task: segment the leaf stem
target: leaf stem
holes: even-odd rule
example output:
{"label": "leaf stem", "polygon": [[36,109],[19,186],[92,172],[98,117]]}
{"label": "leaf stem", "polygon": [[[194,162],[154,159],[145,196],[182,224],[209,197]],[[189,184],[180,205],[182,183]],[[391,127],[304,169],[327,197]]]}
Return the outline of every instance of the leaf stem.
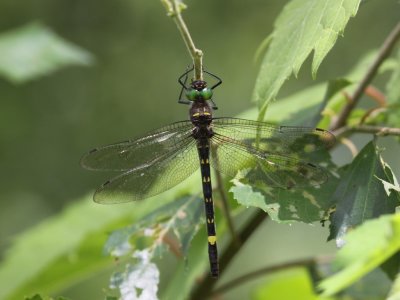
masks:
{"label": "leaf stem", "polygon": [[333,132],[338,138],[339,138],[346,135],[350,133],[358,132],[359,133],[369,133],[374,134],[378,136],[387,136],[389,135],[400,136],[400,128],[395,128],[378,126],[366,125],[356,125],[354,126],[344,126]]}
{"label": "leaf stem", "polygon": [[364,77],[360,82],[353,94],[350,100],[340,113],[338,117],[331,127],[330,130],[334,131],[345,125],[349,116],[359,101],[365,90],[376,74],[380,66],[390,53],[396,43],[400,37],[400,21],[386,38],[375,60],[371,65],[367,71]]}
{"label": "leaf stem", "polygon": [[221,294],[227,291],[239,286],[241,284],[272,272],[296,267],[307,267],[312,274],[312,270],[316,265],[329,262],[332,259],[329,257],[322,257],[320,258],[312,258],[299,260],[291,262],[283,263],[278,265],[265,267],[248,273],[240,276],[222,285],[213,291],[212,295],[216,295]]}
{"label": "leaf stem", "polygon": [[203,80],[203,69],[202,64],[203,52],[199,49],[195,47],[193,40],[187,27],[182,17],[181,13],[186,7],[181,1],[177,0],[160,0],[166,9],[168,14],[175,22],[178,28],[190,54],[193,61],[194,71],[194,80]]}
{"label": "leaf stem", "polygon": [[236,232],[233,224],[233,220],[230,211],[228,201],[224,188],[223,180],[221,175],[219,172],[215,172],[216,178],[216,179],[218,186],[217,188],[220,195],[224,214],[227,221],[228,229],[235,244],[235,247],[238,249],[241,243],[239,238]]}

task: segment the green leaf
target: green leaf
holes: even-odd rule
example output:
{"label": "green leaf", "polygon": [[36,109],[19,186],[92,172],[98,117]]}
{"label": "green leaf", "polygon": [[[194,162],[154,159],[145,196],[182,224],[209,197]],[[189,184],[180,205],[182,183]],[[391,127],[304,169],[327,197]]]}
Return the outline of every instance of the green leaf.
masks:
{"label": "green leaf", "polygon": [[136,251],[132,256],[138,260],[134,265],[128,264],[124,272],[115,273],[112,277],[110,287],[113,289],[119,289],[122,300],[135,299],[145,299],[157,299],[158,286],[160,273],[156,265],[150,262],[151,258],[151,254],[148,250]]}
{"label": "green leaf", "polygon": [[372,300],[380,300],[385,299],[390,289],[392,282],[387,276],[380,268],[376,268],[358,280],[353,284],[344,290],[340,292],[339,299],[349,299]]}
{"label": "green leaf", "polygon": [[296,77],[301,66],[313,49],[314,51],[314,57],[312,65],[312,73],[314,77],[319,66],[336,41],[337,37],[344,29],[350,17],[356,15],[360,0],[337,1],[335,0],[293,0],[286,5],[276,22],[272,37],[272,41],[262,63],[253,94],[253,100],[257,102],[258,106],[261,111],[265,109],[271,100],[275,98],[284,82],[293,72]]}
{"label": "green leaf", "polygon": [[[105,246],[105,252],[117,257],[124,255],[132,250],[145,247],[151,250],[151,254],[157,253],[159,257],[165,248],[161,245],[166,235],[173,232],[178,239],[184,257],[186,257],[189,246],[191,241],[198,230],[200,225],[204,222],[203,218],[202,209],[203,201],[197,196],[184,197],[168,203],[147,215],[130,227],[125,228],[114,231],[110,236]],[[143,240],[139,237],[146,237],[152,241],[146,241],[146,245],[143,245]],[[135,242],[132,246],[132,240]]]}
{"label": "green leaf", "polygon": [[[317,84],[284,98],[279,101],[275,102],[270,105],[265,117],[265,120],[271,123],[285,123],[293,125],[309,125],[310,119],[313,119],[318,112],[320,103],[322,101],[325,89],[325,84]],[[253,108],[246,111],[239,115],[240,118],[251,119],[257,119],[257,109]]]}
{"label": "green leaf", "polygon": [[399,90],[400,82],[400,50],[398,50],[396,65],[388,82],[386,88],[387,100],[388,106],[389,104],[390,109],[388,109],[388,124],[392,126],[396,127],[400,126],[400,88]]}
{"label": "green leaf", "polygon": [[399,300],[400,298],[400,273],[399,273],[396,278],[392,286],[392,288],[386,300]]}
{"label": "green leaf", "polygon": [[[330,80],[328,81],[328,85],[325,92],[322,103],[320,105],[318,113],[316,113],[314,117],[314,121],[309,125],[313,126],[316,126],[321,120],[323,113],[327,106],[329,102],[337,93],[341,91],[346,87],[352,84],[353,83],[345,78],[335,78],[337,79]],[[324,124],[326,128],[330,125],[325,121]],[[331,122],[329,119],[329,123]]]}
{"label": "green leaf", "polygon": [[300,189],[292,189],[270,188],[267,184],[259,182],[256,186],[246,184],[246,177],[251,175],[251,173],[243,173],[239,172],[237,177],[232,181],[234,185],[230,190],[238,203],[247,207],[252,206],[260,208],[268,213],[272,220],[280,222],[287,222],[298,221],[306,223],[310,223],[324,219],[326,213],[333,205],[332,200],[330,196],[336,188],[338,181],[336,169],[326,152],[324,158],[320,158],[322,162],[329,165],[329,177],[328,181],[320,186],[311,187],[307,187]]}
{"label": "green leaf", "polygon": [[58,36],[49,28],[39,23],[33,23],[7,32],[0,35],[0,74],[14,83],[22,83],[47,74],[70,65],[81,65],[85,66],[90,65],[93,61],[93,57],[90,53]]}
{"label": "green leaf", "polygon": [[[204,276],[210,276],[205,274],[204,271],[209,267],[207,249],[207,238],[204,230],[199,233],[194,239],[188,253],[188,261],[180,260],[167,284],[166,288],[159,299],[166,299],[181,300],[190,299],[189,295],[199,277]],[[218,226],[218,235],[221,236],[225,233],[225,226]],[[222,218],[217,218],[216,223],[221,225]]]}
{"label": "green leaf", "polygon": [[[198,196],[192,196],[179,199],[165,205],[154,211],[140,220],[137,224],[121,230],[114,231],[111,235],[105,247],[106,251],[116,256],[121,256],[135,249],[133,256],[139,260],[135,264],[131,263],[128,264],[125,271],[116,273],[111,277],[111,287],[120,289],[122,299],[132,299],[133,295],[148,293],[155,297],[158,287],[158,268],[151,260],[162,255],[167,250],[166,237],[169,233],[174,233],[178,240],[183,255],[186,259],[193,238],[197,232],[200,226],[204,222],[202,206],[203,202]],[[150,241],[143,242],[140,237],[147,237]],[[141,275],[141,278],[139,287],[135,283]],[[146,281],[142,278],[147,276]]]}
{"label": "green leaf", "polygon": [[[39,290],[49,294],[54,293],[73,284],[79,278],[93,276],[93,270],[106,269],[112,262],[109,258],[102,256],[98,249],[102,247],[106,238],[104,232],[109,232],[116,227],[116,223],[120,224],[127,224],[127,218],[132,222],[137,218],[139,219],[166,202],[177,197],[177,188],[163,194],[163,201],[147,201],[134,205],[130,204],[109,206],[99,205],[94,203],[91,196],[74,203],[61,213],[43,222],[19,235],[6,253],[0,265],[0,280],[2,284],[0,299],[20,299]],[[127,209],[127,207],[134,207],[134,209]],[[97,251],[98,255],[92,255]]]}
{"label": "green leaf", "polygon": [[26,297],[25,300],[45,300],[38,294],[37,294],[32,297]]}
{"label": "green leaf", "polygon": [[[252,206],[260,208],[267,212],[273,220],[281,222],[299,221],[309,223],[323,219],[327,210],[332,206],[332,202],[331,195],[335,189],[338,181],[336,171],[336,167],[332,162],[329,154],[324,148],[322,150],[308,154],[300,151],[298,154],[301,159],[323,165],[330,170],[330,177],[326,183],[320,187],[311,187],[303,189],[283,190],[285,189],[270,189],[267,185],[263,184],[256,186],[251,186],[245,182],[245,173],[239,173],[237,177],[232,181],[234,185],[230,190],[239,204],[246,206]],[[269,121],[280,123],[290,119],[292,125],[299,125],[304,123],[315,117],[319,110],[319,105],[324,94],[324,85],[320,84],[304,90],[271,105],[267,115]],[[255,110],[251,110],[241,117],[248,117],[252,114],[256,114]],[[303,99],[308,99],[307,103]],[[303,107],[299,111],[298,107]]]}
{"label": "green leaf", "polygon": [[400,82],[400,49],[397,54],[396,64],[391,76],[387,84],[386,89],[387,100],[388,104],[400,103],[400,88],[399,90]]}
{"label": "green leaf", "polygon": [[0,292],[0,298],[4,299],[12,292],[20,286],[33,279],[36,274],[59,257],[78,246],[89,232],[92,232],[107,223],[114,221],[117,217],[121,216],[122,209],[106,210],[102,207],[94,204],[88,196],[85,200],[72,205],[57,217],[51,218],[18,236],[13,245],[7,252],[0,266],[0,282],[3,282]]}
{"label": "green leaf", "polygon": [[329,297],[321,297],[315,293],[312,281],[308,271],[306,268],[295,268],[275,273],[273,275],[267,276],[267,279],[264,284],[258,287],[254,292],[251,299],[255,300],[274,299],[286,299],[323,300],[334,299]]}
{"label": "green leaf", "polygon": [[331,231],[329,239],[336,238],[336,242],[339,247],[343,244],[342,238],[347,231],[364,222],[365,220],[377,217],[383,214],[393,213],[396,207],[399,203],[398,196],[394,192],[388,197],[381,182],[376,178],[380,178],[390,182],[391,179],[385,171],[385,167],[382,163],[383,161],[378,151],[374,142],[370,142],[364,147],[351,164],[341,169],[344,173],[338,186],[332,197],[333,201],[336,205],[336,210],[331,221]]}
{"label": "green leaf", "polygon": [[68,298],[62,297],[53,298],[47,297],[43,298],[41,295],[37,294],[32,297],[26,297],[23,299],[28,300],[54,300],[52,299],[59,300],[68,300]]}
{"label": "green leaf", "polygon": [[349,286],[363,276],[381,264],[395,253],[400,250],[400,214],[382,216],[378,219],[367,221],[362,225],[347,234],[344,239],[346,244],[338,253],[334,261],[334,265],[337,269],[341,268],[339,272],[329,278],[322,281],[319,286],[323,291],[322,295],[327,296],[334,294]]}
{"label": "green leaf", "polygon": [[398,192],[394,194],[397,196],[398,202],[400,200],[399,196],[400,190],[400,186],[395,175],[394,174],[392,170],[388,164],[382,160],[381,159],[381,163],[384,168],[386,180],[381,178],[377,177],[382,183],[387,196],[391,196],[392,191],[396,192]]}

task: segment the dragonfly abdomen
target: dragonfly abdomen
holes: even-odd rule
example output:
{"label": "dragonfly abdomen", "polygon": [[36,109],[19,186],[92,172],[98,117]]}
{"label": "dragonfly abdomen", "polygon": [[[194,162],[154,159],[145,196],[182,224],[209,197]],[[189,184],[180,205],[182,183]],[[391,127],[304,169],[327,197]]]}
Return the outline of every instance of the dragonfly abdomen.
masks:
{"label": "dragonfly abdomen", "polygon": [[204,201],[205,207],[206,223],[208,238],[208,249],[211,274],[214,277],[218,277],[219,272],[218,257],[217,245],[216,240],[216,230],[214,216],[214,207],[212,195],[212,187],[211,180],[209,147],[209,139],[199,139],[197,142],[198,152],[199,156],[201,173],[203,192]]}

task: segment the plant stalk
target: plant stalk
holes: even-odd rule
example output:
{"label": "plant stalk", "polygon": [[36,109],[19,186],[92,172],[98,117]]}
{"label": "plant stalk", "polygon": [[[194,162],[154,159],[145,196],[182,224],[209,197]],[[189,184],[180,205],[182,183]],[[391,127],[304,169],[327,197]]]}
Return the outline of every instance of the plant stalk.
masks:
{"label": "plant stalk", "polygon": [[193,62],[194,70],[194,80],[203,80],[203,71],[202,62],[203,54],[202,50],[196,48],[190,33],[182,17],[181,12],[187,7],[183,3],[177,0],[160,0],[166,9],[168,14],[174,21],[186,45]]}

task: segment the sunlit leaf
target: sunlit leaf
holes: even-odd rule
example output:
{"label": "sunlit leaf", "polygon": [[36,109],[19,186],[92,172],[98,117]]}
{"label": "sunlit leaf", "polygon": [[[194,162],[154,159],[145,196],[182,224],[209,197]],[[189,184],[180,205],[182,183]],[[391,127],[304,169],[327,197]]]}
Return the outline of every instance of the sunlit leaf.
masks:
{"label": "sunlit leaf", "polygon": [[39,23],[34,23],[0,34],[0,74],[9,80],[15,83],[22,83],[50,73],[70,65],[78,65],[87,66],[93,62],[93,56],[85,50],[65,40],[57,35],[49,28]]}
{"label": "sunlit leaf", "polygon": [[333,265],[341,271],[320,283],[320,287],[323,291],[323,295],[332,295],[349,286],[363,276],[381,264],[395,253],[400,250],[400,214],[383,216],[378,219],[370,220],[365,222],[357,228],[350,232],[344,237],[345,245],[338,253]]}
{"label": "sunlit leaf", "polygon": [[296,76],[301,66],[310,53],[314,50],[314,57],[312,67],[314,77],[318,68],[324,58],[334,45],[339,34],[342,33],[350,17],[355,15],[359,7],[360,0],[339,1],[333,0],[293,0],[287,4],[276,22],[270,46],[263,60],[254,90],[253,98],[258,104],[258,106],[262,111],[276,95],[284,82],[292,73]]}
{"label": "sunlit leaf", "polygon": [[[137,205],[121,205],[107,206],[95,204],[91,195],[80,201],[74,201],[65,211],[26,231],[16,237],[14,243],[6,252],[0,266],[0,279],[2,283],[0,291],[0,299],[20,299],[35,292],[39,289],[47,294],[54,293],[76,282],[77,278],[88,277],[92,275],[92,270],[108,268],[113,263],[109,258],[102,256],[100,249],[103,245],[106,239],[105,233],[115,228],[116,223],[128,224],[127,218],[131,221],[142,217],[163,204],[163,201],[147,201]],[[163,194],[163,200],[167,202],[176,197],[177,190],[171,190]],[[135,207],[135,209],[127,209],[127,207]],[[98,255],[92,255],[98,250]]]}
{"label": "sunlit leaf", "polygon": [[383,214],[393,213],[396,207],[399,203],[398,195],[394,193],[387,197],[384,187],[378,178],[388,181],[391,180],[386,173],[382,164],[382,159],[378,151],[374,142],[370,142],[364,147],[351,164],[343,168],[344,173],[340,182],[336,190],[333,195],[333,201],[336,205],[336,210],[331,221],[331,233],[329,239],[335,238],[338,246],[343,244],[342,238],[346,232],[363,223],[365,220],[377,217]]}
{"label": "sunlit leaf", "polygon": [[392,286],[392,288],[386,300],[396,300],[400,299],[400,273],[399,273],[396,278]]}
{"label": "sunlit leaf", "polygon": [[314,289],[313,284],[308,271],[306,268],[294,268],[279,272],[278,272],[268,276],[264,283],[255,290],[251,299],[255,300],[274,299],[296,299],[319,300],[323,300],[334,299],[329,297],[322,297],[317,294]]}

